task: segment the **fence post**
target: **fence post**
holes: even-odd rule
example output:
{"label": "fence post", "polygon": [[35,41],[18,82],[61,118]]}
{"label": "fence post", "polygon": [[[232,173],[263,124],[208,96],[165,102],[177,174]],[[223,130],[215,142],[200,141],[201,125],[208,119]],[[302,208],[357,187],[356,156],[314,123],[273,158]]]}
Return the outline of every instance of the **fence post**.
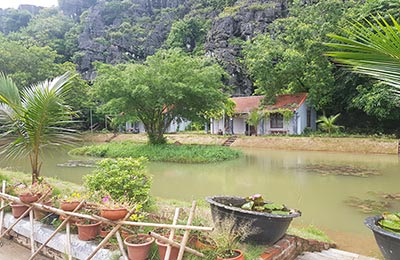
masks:
{"label": "fence post", "polygon": [[[4,215],[4,198],[1,198],[1,202],[0,205],[1,209],[0,214],[0,235],[1,235],[3,227]],[[5,193],[6,185],[6,180],[3,180],[2,185],[2,193]]]}

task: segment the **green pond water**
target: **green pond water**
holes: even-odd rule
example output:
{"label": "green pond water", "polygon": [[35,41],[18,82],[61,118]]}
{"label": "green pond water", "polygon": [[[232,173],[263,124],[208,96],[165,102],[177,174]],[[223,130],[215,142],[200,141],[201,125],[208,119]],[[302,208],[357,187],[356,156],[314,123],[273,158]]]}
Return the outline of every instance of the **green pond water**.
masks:
{"label": "green pond water", "polygon": [[[362,199],[382,200],[389,203],[391,207],[400,210],[400,203],[394,200],[385,199],[373,193],[385,192],[390,193],[400,193],[400,163],[397,155],[372,155],[341,153],[292,151],[257,149],[240,149],[244,152],[244,156],[236,160],[212,164],[149,163],[149,172],[153,177],[152,194],[164,198],[191,201],[192,199],[201,200],[210,195],[229,195],[246,196],[258,193],[262,194],[266,200],[284,204],[302,211],[302,216],[294,222],[299,225],[307,225],[312,224],[322,229],[341,233],[345,236],[365,236],[372,237],[372,233],[363,224],[365,217],[372,214],[365,214],[352,207],[346,205],[345,201],[352,197],[358,197]],[[51,176],[72,182],[81,183],[83,175],[91,172],[94,168],[76,167],[72,168],[56,166],[69,160],[88,160],[88,158],[72,157],[64,153],[58,153],[48,154],[43,165],[42,174],[46,176]],[[2,160],[0,166],[29,172],[29,165],[23,160],[11,162]],[[349,173],[370,175],[366,177],[336,175]]]}

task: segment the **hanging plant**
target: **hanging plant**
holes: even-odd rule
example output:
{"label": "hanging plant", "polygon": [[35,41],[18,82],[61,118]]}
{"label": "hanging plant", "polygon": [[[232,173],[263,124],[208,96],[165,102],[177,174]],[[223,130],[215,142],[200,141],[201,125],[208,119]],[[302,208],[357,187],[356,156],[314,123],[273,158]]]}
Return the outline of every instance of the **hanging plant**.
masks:
{"label": "hanging plant", "polygon": [[265,110],[264,112],[264,116],[267,120],[269,119],[271,114],[273,114],[278,113],[283,115],[283,119],[286,124],[289,123],[293,116],[293,112],[294,113],[292,110],[285,108],[278,108],[280,109],[269,110]]}

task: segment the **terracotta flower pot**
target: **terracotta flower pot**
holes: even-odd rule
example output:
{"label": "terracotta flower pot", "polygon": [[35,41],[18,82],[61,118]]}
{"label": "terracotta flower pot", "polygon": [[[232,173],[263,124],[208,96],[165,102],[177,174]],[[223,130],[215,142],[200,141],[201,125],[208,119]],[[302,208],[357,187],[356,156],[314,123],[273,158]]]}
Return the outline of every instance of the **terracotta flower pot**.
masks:
{"label": "terracotta flower pot", "polygon": [[245,258],[243,252],[239,250],[232,250],[237,253],[237,256],[235,256],[228,258],[224,258],[217,256],[217,260],[245,260]]}
{"label": "terracotta flower pot", "polygon": [[133,235],[126,238],[125,237],[124,243],[127,247],[128,251],[128,256],[129,260],[144,260],[148,259],[148,256],[151,246],[155,239],[146,234],[139,234],[137,235]]}
{"label": "terracotta flower pot", "polygon": [[66,202],[68,201],[62,201],[60,204],[61,209],[65,211],[73,211],[77,206],[78,208],[78,206],[80,202],[78,201]]}
{"label": "terracotta flower pot", "polygon": [[194,247],[199,250],[212,250],[216,249],[216,246],[212,244],[208,243],[206,242],[208,241],[202,241],[201,239],[197,238],[195,239],[194,240]]}
{"label": "terracotta flower pot", "polygon": [[119,220],[124,218],[128,212],[128,210],[124,208],[121,208],[117,209],[101,209],[100,216],[106,218],[110,220]]}
{"label": "terracotta flower pot", "polygon": [[19,199],[23,202],[26,203],[30,203],[35,202],[39,199],[39,195],[37,194],[34,195],[29,193],[25,193],[27,194],[23,194],[19,195]]}
{"label": "terracotta flower pot", "polygon": [[[24,205],[12,203],[11,206],[12,210],[12,214],[14,217],[15,218],[19,218],[28,208],[29,207]],[[28,216],[27,214],[26,217]]]}
{"label": "terracotta flower pot", "polygon": [[[166,252],[167,248],[167,244],[163,243],[162,241],[156,240],[156,245],[157,243],[159,253],[159,257],[160,259],[164,259]],[[179,248],[173,247],[171,247],[170,260],[176,260],[178,256],[179,252]],[[175,242],[177,239],[177,238],[174,238]],[[179,240],[182,238],[178,238],[178,240]]]}
{"label": "terracotta flower pot", "polygon": [[[36,220],[40,220],[42,219],[49,214],[48,212],[40,209],[36,209],[36,208],[32,211],[34,211],[34,217]],[[51,200],[47,201],[41,204],[48,206],[52,206],[53,204]]]}
{"label": "terracotta flower pot", "polygon": [[[71,217],[69,220],[69,222],[74,224],[80,221],[79,220],[77,217]],[[59,219],[60,221],[64,221],[67,217],[63,216],[64,215],[59,215]]]}
{"label": "terracotta flower pot", "polygon": [[92,224],[88,224],[76,223],[76,224],[78,228],[78,238],[81,240],[85,241],[93,239],[99,234],[99,230],[101,222],[99,220],[99,222]]}

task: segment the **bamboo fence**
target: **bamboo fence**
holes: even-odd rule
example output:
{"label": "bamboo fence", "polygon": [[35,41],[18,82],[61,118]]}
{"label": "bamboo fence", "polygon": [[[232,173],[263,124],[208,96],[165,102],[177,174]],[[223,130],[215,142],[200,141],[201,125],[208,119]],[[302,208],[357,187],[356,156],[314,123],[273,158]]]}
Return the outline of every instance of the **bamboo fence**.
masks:
{"label": "bamboo fence", "polygon": [[[194,200],[186,225],[180,225],[176,224],[179,217],[179,208],[176,209],[174,219],[172,224],[128,221],[129,217],[134,213],[134,209],[129,210],[125,217],[119,221],[112,221],[96,215],[81,214],[77,212],[85,202],[81,201],[79,205],[74,211],[65,211],[61,209],[42,204],[41,201],[47,194],[41,197],[37,202],[29,203],[23,203],[19,198],[6,193],[6,181],[3,181],[0,196],[0,240],[9,232],[29,213],[30,230],[30,235],[31,255],[29,260],[33,260],[40,252],[54,237],[65,225],[66,229],[66,251],[65,253],[69,260],[73,260],[73,254],[71,245],[70,220],[73,216],[82,219],[100,221],[113,227],[109,234],[101,241],[95,249],[85,260],[89,260],[93,258],[100,249],[104,247],[110,238],[115,235],[117,239],[119,249],[124,260],[129,260],[125,250],[119,230],[129,230],[125,226],[135,226],[144,227],[163,228],[170,229],[170,237],[167,238],[151,231],[149,235],[154,237],[167,244],[168,248],[164,260],[169,260],[169,254],[171,247],[175,247],[179,248],[179,255],[177,260],[182,260],[184,251],[197,256],[204,257],[202,253],[186,246],[190,231],[213,231],[212,227],[194,226],[190,225],[194,216],[196,204]],[[35,222],[33,218],[33,212],[34,208],[43,211],[60,215],[65,218],[61,224],[47,239],[39,248],[35,250],[34,229]],[[5,208],[12,203],[16,203],[28,206],[28,209],[7,229],[3,233],[4,213]],[[185,231],[184,236],[180,243],[173,241],[174,235],[176,229],[181,229]]]}

